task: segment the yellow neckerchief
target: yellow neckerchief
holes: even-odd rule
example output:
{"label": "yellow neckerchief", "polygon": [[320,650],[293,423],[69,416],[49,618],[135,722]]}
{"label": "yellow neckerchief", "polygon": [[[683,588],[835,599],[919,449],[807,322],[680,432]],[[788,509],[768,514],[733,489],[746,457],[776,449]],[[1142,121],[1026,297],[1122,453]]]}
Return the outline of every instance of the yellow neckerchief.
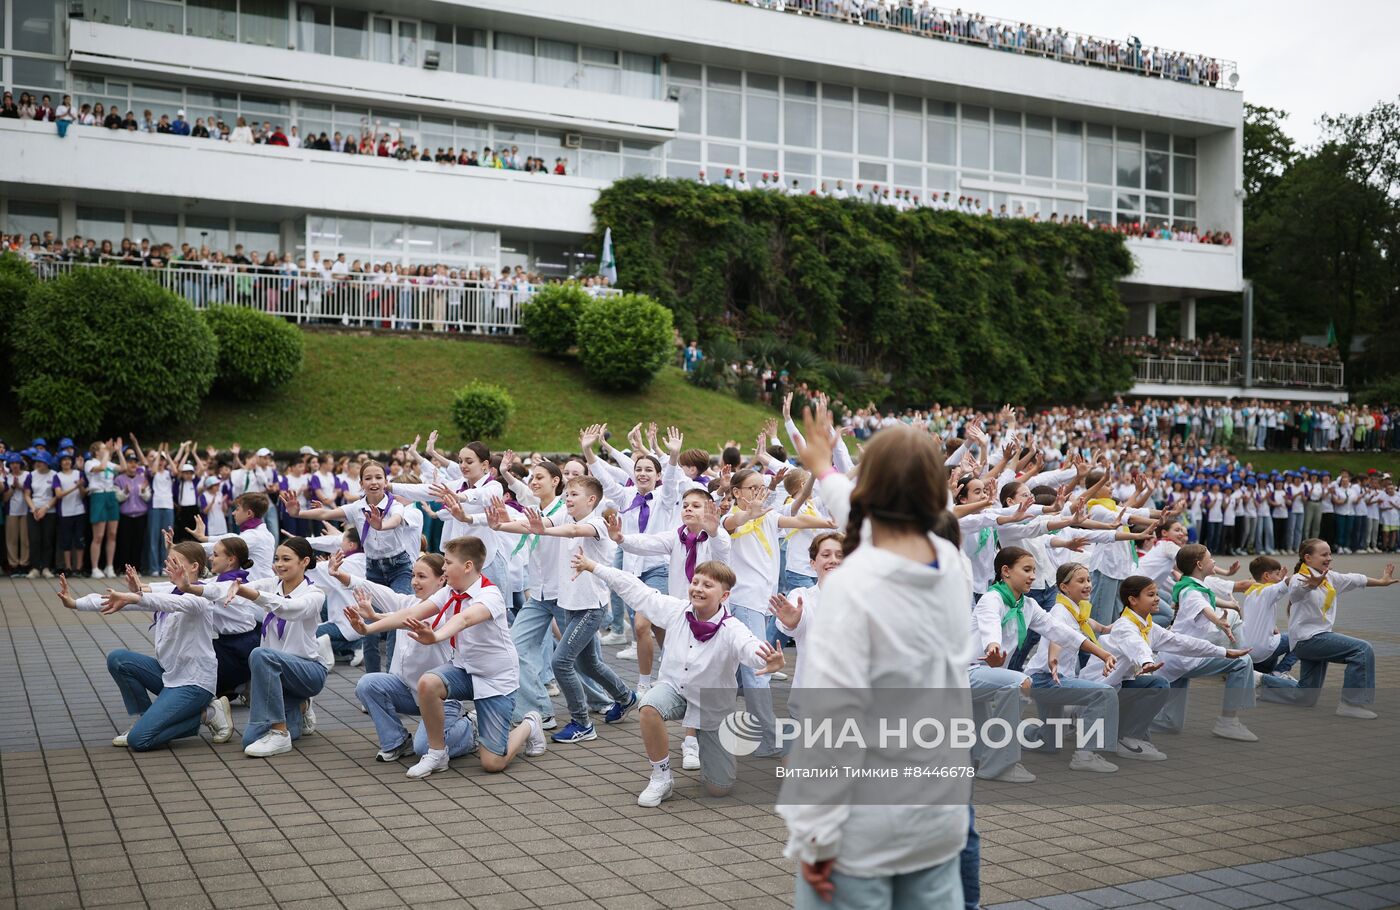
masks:
{"label": "yellow neckerchief", "polygon": [[1142,620],[1129,608],[1125,607],[1122,614],[1123,616],[1128,618],[1135,627],[1144,641],[1150,645],[1149,632],[1153,624],[1152,619]]}
{"label": "yellow neckerchief", "polygon": [[1102,506],[1116,513],[1119,509],[1119,504],[1112,497],[1101,497],[1089,501],[1085,506],[1091,508],[1096,505]]}
{"label": "yellow neckerchief", "polygon": [[1089,641],[1097,643],[1097,637],[1089,621],[1092,606],[1089,600],[1080,601],[1077,605],[1062,593],[1057,593],[1056,602],[1065,607],[1078,623],[1080,629]]}
{"label": "yellow neckerchief", "polygon": [[1251,596],[1278,582],[1266,584],[1262,583],[1252,583],[1245,591],[1243,596],[1247,597]]}
{"label": "yellow neckerchief", "polygon": [[773,553],[772,545],[763,531],[762,527],[767,516],[752,519],[738,527],[735,531],[730,534],[731,541],[735,541],[742,537],[752,534],[756,535],[766,554],[771,557]]}
{"label": "yellow neckerchief", "polygon": [[[1326,592],[1322,609],[1322,614],[1324,619],[1335,604],[1337,591],[1330,580],[1324,580],[1322,587]],[[1307,565],[1303,565],[1300,570],[1299,574],[1312,578],[1316,574]]]}
{"label": "yellow neckerchief", "polygon": [[[797,514],[801,515],[820,516],[809,497]],[[792,536],[800,533],[804,529],[794,528],[789,530],[785,538],[790,540]],[[796,497],[788,496],[785,501],[784,506],[790,505],[794,501]]]}

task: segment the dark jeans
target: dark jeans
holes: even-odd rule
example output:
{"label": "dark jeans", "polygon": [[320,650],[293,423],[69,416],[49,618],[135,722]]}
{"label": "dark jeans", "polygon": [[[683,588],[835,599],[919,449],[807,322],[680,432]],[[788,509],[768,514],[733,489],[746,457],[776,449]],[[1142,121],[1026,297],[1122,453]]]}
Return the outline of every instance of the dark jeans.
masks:
{"label": "dark jeans", "polygon": [[216,688],[218,696],[231,696],[237,688],[247,683],[251,676],[248,662],[251,652],[260,645],[261,637],[260,629],[256,624],[252,629],[244,633],[218,636],[211,642],[218,662]]}
{"label": "dark jeans", "polygon": [[51,512],[47,512],[42,520],[36,520],[32,513],[28,516],[29,528],[30,563],[31,568],[42,570],[55,568],[55,564],[58,524],[58,516]]}
{"label": "dark jeans", "polygon": [[124,514],[120,515],[117,530],[116,546],[112,568],[119,575],[123,573],[126,566],[134,566],[139,572],[143,567],[143,558],[147,532],[147,514],[143,513],[135,516]]}
{"label": "dark jeans", "polygon": [[975,827],[975,807],[968,805],[969,816],[967,842],[960,854],[959,859],[965,910],[980,910],[980,836]]}

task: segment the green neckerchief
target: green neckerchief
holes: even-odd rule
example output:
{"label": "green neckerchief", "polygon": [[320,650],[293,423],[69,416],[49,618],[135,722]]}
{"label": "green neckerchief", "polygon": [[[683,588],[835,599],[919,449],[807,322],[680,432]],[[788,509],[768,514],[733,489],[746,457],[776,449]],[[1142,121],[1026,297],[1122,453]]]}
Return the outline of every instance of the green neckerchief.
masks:
{"label": "green neckerchief", "polygon": [[1184,576],[1175,585],[1172,593],[1173,601],[1179,608],[1183,593],[1188,590],[1199,590],[1206,598],[1211,608],[1215,608],[1216,602],[1216,595],[1198,579],[1190,576]]}
{"label": "green neckerchief", "polygon": [[1135,566],[1139,565],[1140,559],[1139,553],[1137,547],[1137,543],[1134,539],[1125,541],[1133,564]]}
{"label": "green neckerchief", "polygon": [[1000,622],[1003,627],[1014,618],[1017,624],[1017,645],[1018,649],[1023,643],[1027,633],[1027,624],[1024,611],[1024,597],[1014,595],[1005,581],[999,581],[991,586],[989,590],[998,592],[1007,608],[1007,612]]}
{"label": "green neckerchief", "polygon": [[[522,536],[518,543],[512,551],[511,556],[515,555],[528,544],[532,555],[538,543],[539,535],[533,534],[527,534]],[[564,496],[557,496],[548,511],[543,513],[543,517],[551,517],[556,514],[564,502]]]}
{"label": "green neckerchief", "polygon": [[988,527],[980,530],[978,534],[978,544],[976,553],[980,553],[986,546],[989,541],[995,539],[995,527]]}

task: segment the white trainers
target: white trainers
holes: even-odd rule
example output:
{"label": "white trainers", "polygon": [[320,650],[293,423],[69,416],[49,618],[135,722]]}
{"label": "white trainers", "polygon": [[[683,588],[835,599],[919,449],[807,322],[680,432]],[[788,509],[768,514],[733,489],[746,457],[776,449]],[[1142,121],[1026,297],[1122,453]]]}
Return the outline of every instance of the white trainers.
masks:
{"label": "white trainers", "polygon": [[105,576],[100,568],[94,568],[91,572],[91,578],[96,579],[103,579]]}
{"label": "white trainers", "polygon": [[1259,738],[1245,727],[1238,718],[1219,717],[1212,730],[1213,735],[1223,738],[1244,742],[1256,742]]}
{"label": "white trainers", "polygon": [[109,565],[104,571],[105,578],[116,578],[117,576],[112,566]]}
{"label": "white trainers", "polygon": [[1018,762],[998,775],[994,776],[985,775],[979,770],[977,774],[979,778],[1012,783],[1028,783],[1036,781],[1035,775]]}
{"label": "white trainers", "polygon": [[266,758],[292,751],[292,741],[289,733],[285,731],[270,730],[257,740],[245,748],[244,752],[246,756]]}
{"label": "white trainers", "polygon": [[547,694],[552,697],[556,697],[560,695],[561,691],[556,681],[552,680],[546,685]]}
{"label": "white trainers", "polygon": [[615,653],[617,658],[627,660],[637,660],[637,648],[635,643]]}
{"label": "white trainers", "polygon": [[600,637],[600,644],[607,646],[626,645],[627,639],[625,634],[610,631]]}
{"label": "white trainers", "polygon": [[525,712],[524,719],[530,726],[530,734],[526,744],[525,753],[526,757],[536,757],[544,754],[547,750],[547,739],[544,733],[543,722],[540,714],[535,711]]}
{"label": "white trainers", "polygon": [[350,662],[350,666],[358,668],[364,663],[364,655],[363,648],[355,650]]}
{"label": "white trainers", "polygon": [[328,671],[334,668],[335,660],[331,640],[329,635],[321,635],[317,637],[318,660]]}
{"label": "white trainers", "polygon": [[403,757],[413,756],[414,752],[412,738],[406,736],[400,744],[392,749],[386,750],[380,750],[376,755],[376,761],[384,763],[396,762]]}
{"label": "white trainers", "polygon": [[646,693],[653,687],[654,683],[649,680],[644,682],[639,680],[634,690],[639,697]]}
{"label": "white trainers", "polygon": [[772,680],[785,681],[789,679],[789,675],[782,671],[776,671],[769,675]]}
{"label": "white trainers", "polygon": [[45,568],[41,573],[43,578],[48,579],[52,579],[56,577],[52,570]]}
{"label": "white trainers", "polygon": [[541,729],[547,731],[556,729],[558,725],[557,719],[552,715],[542,719],[541,725]]}
{"label": "white trainers", "polygon": [[204,722],[211,732],[213,743],[226,743],[231,737],[233,730],[231,714],[231,706],[227,697],[221,697],[212,701],[208,707],[208,716]]}
{"label": "white trainers", "polygon": [[124,732],[113,738],[112,743],[114,747],[128,747],[128,737],[130,732],[129,728],[128,731]]}
{"label": "white trainers", "polygon": [[1377,713],[1361,706],[1344,702],[1339,702],[1336,712],[1336,716],[1359,719],[1374,719],[1378,717]]}
{"label": "white trainers", "polygon": [[317,724],[317,720],[312,699],[308,699],[303,713],[302,722],[302,735],[309,735],[316,732]]}
{"label": "white trainers", "polygon": [[28,572],[26,577],[30,579],[39,579],[41,574],[39,569],[35,568]]}
{"label": "white trainers", "polygon": [[419,779],[427,777],[434,773],[447,770],[449,766],[449,756],[446,749],[440,750],[429,749],[428,753],[421,758],[418,762],[407,771],[406,776],[412,779]]}
{"label": "white trainers", "polygon": [[1111,763],[1095,752],[1084,750],[1078,750],[1074,754],[1069,765],[1070,770],[1103,773],[1112,773],[1118,771],[1118,766]]}
{"label": "white trainers", "polygon": [[671,797],[673,789],[673,779],[669,772],[662,776],[654,772],[646,788],[639,796],[637,802],[640,807],[653,808],[657,807],[665,800]]}
{"label": "white trainers", "polygon": [[1122,758],[1147,761],[1162,761],[1168,757],[1148,741],[1128,738],[1119,739],[1115,755]]}
{"label": "white trainers", "polygon": [[701,766],[698,742],[690,738],[686,738],[683,742],[682,749],[682,768],[685,770],[699,770]]}

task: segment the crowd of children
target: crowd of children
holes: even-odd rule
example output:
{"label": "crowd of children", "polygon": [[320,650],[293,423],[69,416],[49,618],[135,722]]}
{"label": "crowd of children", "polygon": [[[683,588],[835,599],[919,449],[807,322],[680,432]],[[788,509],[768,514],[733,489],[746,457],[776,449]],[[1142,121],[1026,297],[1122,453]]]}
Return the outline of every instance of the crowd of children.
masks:
{"label": "crowd of children", "polygon": [[[942,435],[904,423],[879,430],[854,457],[818,395],[802,429],[785,413],[786,446],[774,420],[761,430],[754,451],[686,449],[680,430],[634,427],[620,450],[603,424],[580,431],[580,454],[559,459],[494,452],[478,441],[444,454],[434,433],[378,459],[321,454],[308,447],[280,465],[268,449],[199,452],[194,442],[143,450],[134,437],[95,442],[84,458],[69,438],[12,455],[5,498],[24,503],[31,579],[58,569],[58,598],[72,610],[152,612],[153,657],[118,649],[107,660],[133,725],[112,742],[142,752],[207,729],[217,744],[240,732],[246,756],[276,757],[316,729],[315,699],[341,659],[364,668],[354,691],[377,731],[380,763],[410,758],[409,778],[426,777],[474,754],[483,772],[600,736],[596,725],[639,721],[649,774],[637,804],[656,808],[677,791],[667,721],[680,722],[681,770],[697,771],[705,794],[729,793],[738,765],[718,733],[738,694],[757,725],[758,758],[782,756],[769,680],[786,670],[784,635],[798,647],[791,711],[807,689],[939,688],[968,690],[977,716],[1018,719],[1026,698],[1043,714],[1069,703],[1109,732],[1099,747],[1072,753],[1072,772],[1114,773],[1116,760],[1165,761],[1152,733],[1183,729],[1183,700],[1170,697],[1196,677],[1224,678],[1223,709],[1210,732],[1232,742],[1257,741],[1241,718],[1258,700],[1312,707],[1331,663],[1346,665],[1338,716],[1374,718],[1375,663],[1370,644],[1335,631],[1340,596],[1352,588],[1394,584],[1393,566],[1376,578],[1332,571],[1333,547],[1309,531],[1307,503],[1351,498],[1349,479],[1284,491],[1283,508],[1303,507],[1266,549],[1297,552],[1295,567],[1261,552],[1241,581],[1214,556],[1246,545],[1248,534],[1223,534],[1223,479],[1206,471],[1195,481],[1067,449],[1053,463],[1011,410]],[[976,840],[968,807],[779,806],[789,826],[788,855],[799,861],[798,903],[863,900],[875,879],[914,889],[933,905],[976,906]],[[1034,781],[1016,742],[972,751],[978,777],[1012,783]],[[618,673],[601,649],[630,639],[638,672]],[[74,597],[64,572],[114,580],[103,592]],[[920,838],[881,843],[891,812]],[[421,718],[411,735],[401,717]]]}

